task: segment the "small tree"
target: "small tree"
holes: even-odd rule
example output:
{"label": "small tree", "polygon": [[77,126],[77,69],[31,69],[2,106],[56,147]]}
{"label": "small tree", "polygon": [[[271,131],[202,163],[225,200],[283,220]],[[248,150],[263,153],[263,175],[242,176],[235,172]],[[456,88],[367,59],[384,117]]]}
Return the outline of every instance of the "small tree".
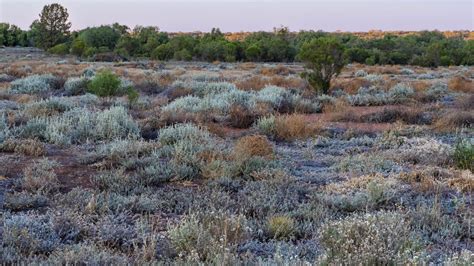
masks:
{"label": "small tree", "polygon": [[40,15],[40,19],[33,22],[31,28],[38,31],[38,34],[34,37],[36,38],[35,43],[36,45],[46,49],[54,46],[64,41],[68,34],[71,24],[68,20],[68,14],[67,9],[62,6],[58,4],[53,4],[49,5],[45,5]]}
{"label": "small tree", "polygon": [[337,76],[345,65],[344,52],[344,47],[336,38],[322,37],[303,44],[298,55],[298,59],[305,63],[306,70],[302,75],[317,92],[326,94],[330,87],[330,82],[332,78]]}

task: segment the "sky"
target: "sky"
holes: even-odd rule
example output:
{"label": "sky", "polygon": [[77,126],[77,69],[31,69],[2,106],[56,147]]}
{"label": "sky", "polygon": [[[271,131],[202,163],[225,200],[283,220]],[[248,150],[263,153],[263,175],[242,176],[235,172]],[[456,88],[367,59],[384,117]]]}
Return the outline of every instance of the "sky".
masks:
{"label": "sky", "polygon": [[209,31],[213,27],[218,27],[224,32],[255,31],[271,31],[273,27],[288,26],[291,31],[307,30],[342,31],[398,30],[473,30],[474,0],[292,0],[173,0],[49,0],[0,0],[0,22],[7,22],[27,29],[33,20],[37,18],[43,6],[55,2],[60,3],[68,9],[70,21],[74,30],[117,22],[132,27],[136,25],[157,26],[163,31],[174,32]]}

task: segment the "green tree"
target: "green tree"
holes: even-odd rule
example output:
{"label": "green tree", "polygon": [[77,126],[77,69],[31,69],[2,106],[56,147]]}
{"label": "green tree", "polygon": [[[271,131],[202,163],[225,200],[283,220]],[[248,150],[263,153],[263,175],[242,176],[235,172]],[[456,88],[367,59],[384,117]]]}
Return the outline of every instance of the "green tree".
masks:
{"label": "green tree", "polygon": [[319,38],[303,44],[298,55],[298,59],[305,63],[306,71],[301,75],[307,79],[310,84],[315,90],[326,94],[330,87],[330,82],[332,78],[337,76],[345,65],[344,52],[345,50],[343,45],[336,38]]}
{"label": "green tree", "polygon": [[57,3],[49,5],[44,6],[42,11],[40,15],[40,19],[33,22],[31,28],[38,31],[35,42],[36,45],[45,49],[49,48],[58,44],[64,42],[68,35],[71,24],[68,20],[68,14],[67,9]]}

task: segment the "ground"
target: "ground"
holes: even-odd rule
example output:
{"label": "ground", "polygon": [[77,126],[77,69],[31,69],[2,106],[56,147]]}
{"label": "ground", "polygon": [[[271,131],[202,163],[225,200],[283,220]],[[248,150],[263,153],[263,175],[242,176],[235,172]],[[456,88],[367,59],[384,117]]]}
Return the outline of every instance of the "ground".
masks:
{"label": "ground", "polygon": [[[53,57],[35,49],[0,48],[0,205],[3,209],[3,244],[0,251],[2,263],[35,262],[50,264],[80,263],[103,264],[139,264],[148,263],[291,264],[312,263],[347,264],[472,263],[474,256],[473,227],[473,144],[474,68],[460,66],[432,69],[417,67],[348,65],[334,81],[329,95],[317,95],[299,75],[304,70],[301,64],[170,62],[142,61],[111,63],[81,61],[73,57]],[[90,83],[107,68],[121,79],[118,95],[100,97],[90,94]],[[133,87],[139,94],[137,101],[119,91]]]}

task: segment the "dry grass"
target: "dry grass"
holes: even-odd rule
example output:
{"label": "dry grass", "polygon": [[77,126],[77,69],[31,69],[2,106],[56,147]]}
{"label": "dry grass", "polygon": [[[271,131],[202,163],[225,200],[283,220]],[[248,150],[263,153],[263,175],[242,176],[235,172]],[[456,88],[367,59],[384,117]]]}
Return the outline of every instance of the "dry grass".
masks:
{"label": "dry grass", "polygon": [[251,126],[254,122],[256,118],[256,116],[252,111],[247,108],[240,105],[235,105],[235,104],[230,107],[229,114],[229,121],[231,125],[232,126],[238,128],[247,128]]}
{"label": "dry grass", "polygon": [[408,82],[409,86],[415,90],[415,92],[423,92],[425,91],[433,85],[430,82],[422,80],[419,81],[417,80],[413,81]]}
{"label": "dry grass", "polygon": [[233,154],[236,159],[240,159],[255,156],[259,156],[264,157],[270,159],[272,158],[274,153],[273,146],[267,138],[266,136],[262,135],[252,135],[248,136],[245,136],[239,139],[236,143],[234,147]]}
{"label": "dry grass", "polygon": [[295,72],[287,67],[279,64],[278,66],[267,68],[269,67],[262,67],[260,70],[260,74],[270,76],[275,75],[279,75],[286,76],[292,74],[296,73]]}
{"label": "dry grass", "polygon": [[364,78],[353,78],[349,79],[345,78],[338,78],[332,81],[332,83],[331,90],[341,89],[342,90],[346,92],[346,93],[353,94],[357,93],[358,89],[361,87],[366,87],[370,86],[370,82]]}
{"label": "dry grass", "polygon": [[465,97],[459,97],[456,102],[456,107],[466,111],[473,110],[474,110],[474,94],[470,94],[469,96]]}
{"label": "dry grass", "polygon": [[434,128],[439,131],[444,132],[452,131],[456,128],[467,127],[472,127],[474,123],[474,113],[467,111],[453,111],[444,114],[438,118],[434,125]]}
{"label": "dry grass", "polygon": [[456,76],[451,79],[448,84],[449,89],[453,91],[460,92],[470,93],[474,93],[474,86],[473,81],[462,76]]}
{"label": "dry grass", "polygon": [[312,135],[316,130],[309,126],[304,115],[296,114],[292,114],[290,115],[283,115],[275,117],[275,137],[280,140],[290,140],[303,139],[308,137]]}
{"label": "dry grass", "polygon": [[470,173],[466,173],[466,174],[460,177],[451,179],[448,180],[448,184],[449,186],[454,188],[463,193],[470,193],[474,192],[474,176]]}
{"label": "dry grass", "polygon": [[272,77],[252,76],[252,77],[245,79],[238,80],[235,84],[239,89],[244,90],[259,90],[263,89],[266,85],[273,85],[286,88],[292,88],[305,89],[309,87],[306,81],[300,78],[294,77],[270,76]]}

